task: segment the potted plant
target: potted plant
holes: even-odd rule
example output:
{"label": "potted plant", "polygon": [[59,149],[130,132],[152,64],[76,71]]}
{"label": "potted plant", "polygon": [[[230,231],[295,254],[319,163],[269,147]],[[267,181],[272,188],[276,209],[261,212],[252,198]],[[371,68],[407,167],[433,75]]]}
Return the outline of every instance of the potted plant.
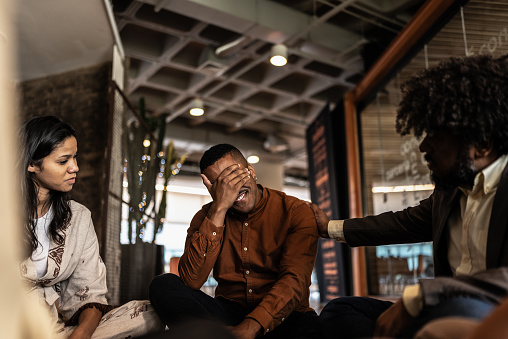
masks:
{"label": "potted plant", "polygon": [[[128,235],[129,243],[122,246],[121,285],[120,302],[136,299],[148,299],[148,284],[154,276],[163,273],[164,261],[164,249],[162,245],[155,244],[156,234],[162,230],[165,219],[167,199],[167,187],[171,179],[178,174],[186,156],[180,156],[176,153],[172,140],[165,148],[163,145],[165,133],[165,115],[154,118],[146,117],[144,107],[144,100],[140,99],[140,119],[132,119],[127,125],[124,142],[126,153],[124,168],[124,174],[129,200]],[[153,225],[153,235],[148,240],[147,227]],[[152,137],[156,133],[158,137]]]}

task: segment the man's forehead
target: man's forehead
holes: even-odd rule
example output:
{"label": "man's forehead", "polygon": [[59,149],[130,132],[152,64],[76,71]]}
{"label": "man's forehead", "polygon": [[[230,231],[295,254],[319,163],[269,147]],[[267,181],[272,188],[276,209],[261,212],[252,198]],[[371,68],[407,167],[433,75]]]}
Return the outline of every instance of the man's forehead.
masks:
{"label": "man's forehead", "polygon": [[240,168],[244,168],[246,167],[242,161],[237,157],[233,156],[230,154],[226,154],[226,155],[215,162],[215,163],[204,170],[206,172],[211,172],[216,175],[218,176],[222,171],[230,166],[235,165],[240,165]]}
{"label": "man's forehead", "polygon": [[233,156],[230,154],[226,154],[226,155],[218,160],[214,165],[218,167],[222,170],[232,165],[237,164],[239,163],[237,159]]}

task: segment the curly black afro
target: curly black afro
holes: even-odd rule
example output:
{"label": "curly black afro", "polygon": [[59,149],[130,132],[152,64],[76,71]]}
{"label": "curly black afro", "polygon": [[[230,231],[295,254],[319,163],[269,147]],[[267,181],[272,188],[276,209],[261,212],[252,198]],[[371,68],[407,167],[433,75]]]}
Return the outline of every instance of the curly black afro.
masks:
{"label": "curly black afro", "polygon": [[444,130],[458,136],[468,145],[472,146],[483,145],[487,140],[492,140],[494,147],[502,154],[508,153],[508,55],[497,59],[487,55],[479,55],[474,57],[454,58],[441,62],[437,67],[426,70],[422,70],[401,86],[403,95],[398,111],[396,122],[396,129],[399,134],[406,135],[413,131],[415,136],[419,137],[426,133],[430,134],[439,130]]}

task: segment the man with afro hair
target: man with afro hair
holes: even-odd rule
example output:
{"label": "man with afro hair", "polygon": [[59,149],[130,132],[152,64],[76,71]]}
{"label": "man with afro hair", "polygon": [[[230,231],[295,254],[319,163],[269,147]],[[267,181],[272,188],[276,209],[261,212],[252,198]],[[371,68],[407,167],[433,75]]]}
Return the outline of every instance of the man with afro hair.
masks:
{"label": "man with afro hair", "polygon": [[508,294],[508,57],[495,58],[485,55],[449,59],[430,69],[419,72],[402,86],[403,97],[396,119],[396,131],[403,136],[412,132],[417,137],[422,137],[420,148],[427,162],[435,189],[431,196],[416,206],[397,212],[388,212],[375,216],[345,220],[330,220],[316,205],[311,205],[316,215],[320,235],[344,242],[351,246],[370,246],[433,241],[435,279],[422,279],[419,284],[406,287],[401,299],[394,303],[365,297],[344,297],[332,300],[321,312],[320,317],[328,338],[348,338],[377,336],[410,338],[425,324],[431,320],[447,316],[460,316],[481,320]]}

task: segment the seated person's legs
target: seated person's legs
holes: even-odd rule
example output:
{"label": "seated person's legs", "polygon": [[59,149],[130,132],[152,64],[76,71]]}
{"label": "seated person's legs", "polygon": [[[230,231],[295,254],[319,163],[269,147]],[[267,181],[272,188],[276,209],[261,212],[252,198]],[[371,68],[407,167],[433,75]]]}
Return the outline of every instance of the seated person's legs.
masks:
{"label": "seated person's legs", "polygon": [[227,327],[221,325],[216,322],[207,320],[194,320],[190,321],[187,321],[172,327],[170,331],[159,332],[141,337],[137,339],[204,339],[202,338],[211,339],[235,339],[235,337]]}
{"label": "seated person's legs", "polygon": [[392,305],[392,302],[365,297],[341,297],[332,300],[325,306],[321,312],[319,317],[321,321],[325,338],[355,338],[372,337],[377,319],[381,313],[382,313]]}
{"label": "seated person's legs", "polygon": [[466,297],[456,297],[442,300],[438,305],[431,307],[425,307],[421,312],[414,320],[412,324],[407,328],[401,336],[403,338],[412,337],[424,326],[434,320],[447,317],[461,317],[473,320],[481,320],[488,316],[493,311],[497,304],[488,301]]}
{"label": "seated person's legs", "polygon": [[264,338],[269,339],[322,339],[323,337],[320,321],[318,316],[313,310],[308,312],[292,312],[289,317],[282,322],[282,324],[276,327],[274,331],[264,335]]}
{"label": "seated person's legs", "polygon": [[199,290],[194,290],[187,286],[177,275],[171,274],[163,274],[154,278],[150,284],[149,293],[151,302],[157,313],[164,323],[169,326],[191,319],[211,319],[218,320],[223,324],[232,326],[237,324],[243,320],[246,314],[244,309],[237,303],[231,301],[214,298]]}
{"label": "seated person's legs", "polygon": [[430,322],[417,332],[414,338],[417,339],[439,339],[462,338],[467,338],[480,323],[480,321],[466,318],[454,317],[444,317]]}

